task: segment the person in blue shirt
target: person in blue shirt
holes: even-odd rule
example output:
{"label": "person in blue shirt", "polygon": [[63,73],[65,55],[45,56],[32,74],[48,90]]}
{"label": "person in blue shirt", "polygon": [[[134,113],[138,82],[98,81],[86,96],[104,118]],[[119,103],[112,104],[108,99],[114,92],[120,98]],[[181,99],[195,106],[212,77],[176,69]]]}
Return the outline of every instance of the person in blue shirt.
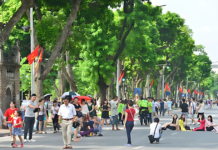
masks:
{"label": "person in blue shirt", "polygon": [[168,116],[172,116],[172,101],[170,97],[167,103],[168,105]]}
{"label": "person in blue shirt", "polygon": [[161,99],[160,104],[160,117],[162,112],[162,116],[164,116],[164,101],[165,100]]}

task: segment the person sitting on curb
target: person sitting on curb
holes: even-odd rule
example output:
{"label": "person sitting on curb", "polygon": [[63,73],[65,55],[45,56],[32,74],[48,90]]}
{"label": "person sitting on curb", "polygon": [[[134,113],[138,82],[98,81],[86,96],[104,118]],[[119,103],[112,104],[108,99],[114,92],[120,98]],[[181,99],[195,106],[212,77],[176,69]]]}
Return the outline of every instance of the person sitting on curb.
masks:
{"label": "person sitting on curb", "polygon": [[87,117],[85,116],[83,116],[83,122],[81,127],[80,134],[82,136],[87,136],[95,130],[92,128],[90,128],[90,126],[88,122],[87,121]]}
{"label": "person sitting on curb", "polygon": [[97,134],[97,131],[98,133],[99,131],[98,136],[104,136],[101,134],[102,130],[102,125],[103,123],[99,117],[98,118],[96,114],[94,117],[94,126],[93,124],[94,128],[95,137]]}

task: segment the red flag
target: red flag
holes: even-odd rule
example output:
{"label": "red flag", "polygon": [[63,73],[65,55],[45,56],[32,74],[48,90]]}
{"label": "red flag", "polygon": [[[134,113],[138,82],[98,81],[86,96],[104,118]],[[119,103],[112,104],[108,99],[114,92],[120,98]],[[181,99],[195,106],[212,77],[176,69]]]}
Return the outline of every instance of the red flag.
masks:
{"label": "red flag", "polygon": [[150,85],[150,88],[153,84],[153,78]]}
{"label": "red flag", "polygon": [[180,93],[183,93],[182,87],[179,88]]}
{"label": "red flag", "polygon": [[165,91],[170,91],[170,89],[168,83],[166,83],[165,87]]}
{"label": "red flag", "polygon": [[201,92],[199,90],[199,95],[201,95]]}
{"label": "red flag", "polygon": [[188,88],[188,92],[191,94],[190,88],[189,90]]}
{"label": "red flag", "polygon": [[194,91],[194,92],[197,96],[197,91],[195,90]]}
{"label": "red flag", "polygon": [[203,95],[204,95],[203,91],[202,94]]}
{"label": "red flag", "polygon": [[29,64],[30,66],[33,62],[36,56],[37,58],[39,51],[39,44],[34,51],[30,54],[27,56],[28,62],[29,60]]}
{"label": "red flag", "polygon": [[37,72],[39,67],[39,63],[42,62],[43,49],[42,47],[38,61],[35,68],[35,76]]}
{"label": "red flag", "polygon": [[39,62],[42,62],[43,53],[43,49],[42,47],[41,52],[39,58]]}

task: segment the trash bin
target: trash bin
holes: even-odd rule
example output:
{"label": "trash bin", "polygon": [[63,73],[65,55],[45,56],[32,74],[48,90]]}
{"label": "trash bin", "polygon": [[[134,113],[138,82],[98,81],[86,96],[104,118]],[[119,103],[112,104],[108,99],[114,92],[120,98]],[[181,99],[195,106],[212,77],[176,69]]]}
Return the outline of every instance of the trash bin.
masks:
{"label": "trash bin", "polygon": [[176,102],[175,107],[178,108],[178,104]]}

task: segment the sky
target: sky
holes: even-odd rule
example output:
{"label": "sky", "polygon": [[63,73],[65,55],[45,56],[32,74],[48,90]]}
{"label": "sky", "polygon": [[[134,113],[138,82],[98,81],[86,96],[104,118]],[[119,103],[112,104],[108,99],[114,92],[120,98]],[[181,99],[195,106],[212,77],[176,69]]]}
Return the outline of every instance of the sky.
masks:
{"label": "sky", "polygon": [[167,5],[163,7],[162,8],[164,14],[168,11],[173,12],[178,14],[183,18],[185,19],[185,24],[189,26],[193,31],[193,39],[195,40],[195,44],[198,45],[202,44],[205,48],[205,51],[208,55],[211,61],[213,62],[217,62],[218,60],[218,8],[217,10],[218,4],[218,0],[151,0],[153,6],[154,5]]}

